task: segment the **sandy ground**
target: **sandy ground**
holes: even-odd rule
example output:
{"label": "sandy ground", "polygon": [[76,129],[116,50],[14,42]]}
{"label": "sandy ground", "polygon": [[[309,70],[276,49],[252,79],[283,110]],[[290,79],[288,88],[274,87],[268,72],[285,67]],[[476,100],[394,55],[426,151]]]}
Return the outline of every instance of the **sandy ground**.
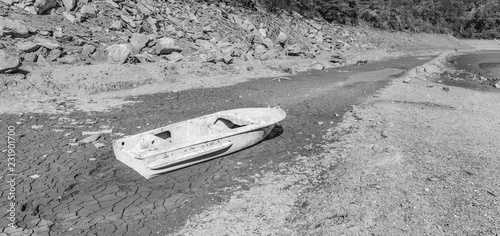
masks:
{"label": "sandy ground", "polygon": [[230,200],[192,217],[178,235],[496,235],[500,234],[500,163],[496,143],[500,136],[500,93],[471,90],[457,87],[450,87],[434,82],[439,78],[433,73],[443,69],[443,62],[452,53],[446,53],[429,63],[408,72],[406,77],[394,80],[392,84],[375,96],[345,115],[344,120],[338,127],[330,129],[323,139],[327,142],[321,155],[297,157],[301,164],[293,166],[284,166],[281,171],[268,173],[256,179],[256,183],[248,190],[235,192]]}

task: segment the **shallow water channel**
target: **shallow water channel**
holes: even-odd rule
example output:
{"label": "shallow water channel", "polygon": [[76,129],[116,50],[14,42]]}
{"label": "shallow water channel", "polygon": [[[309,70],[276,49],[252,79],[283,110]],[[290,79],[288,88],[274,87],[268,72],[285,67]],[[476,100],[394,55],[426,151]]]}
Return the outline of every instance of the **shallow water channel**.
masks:
{"label": "shallow water channel", "polygon": [[495,77],[500,78],[500,51],[483,51],[456,56],[451,59],[451,67],[458,71],[451,74],[447,72],[442,74],[441,79],[444,84],[479,90],[486,91],[497,91],[499,90],[490,85],[480,83],[477,78],[481,76],[489,78],[493,78]]}

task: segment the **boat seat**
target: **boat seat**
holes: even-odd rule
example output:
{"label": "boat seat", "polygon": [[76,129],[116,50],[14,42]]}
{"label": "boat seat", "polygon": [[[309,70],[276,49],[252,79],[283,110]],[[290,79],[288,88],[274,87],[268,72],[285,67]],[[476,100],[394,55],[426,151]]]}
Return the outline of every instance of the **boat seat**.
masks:
{"label": "boat seat", "polygon": [[130,153],[137,157],[142,157],[142,155],[150,151],[157,150],[159,147],[167,145],[169,142],[157,136],[148,133],[143,135],[136,146],[128,152]]}

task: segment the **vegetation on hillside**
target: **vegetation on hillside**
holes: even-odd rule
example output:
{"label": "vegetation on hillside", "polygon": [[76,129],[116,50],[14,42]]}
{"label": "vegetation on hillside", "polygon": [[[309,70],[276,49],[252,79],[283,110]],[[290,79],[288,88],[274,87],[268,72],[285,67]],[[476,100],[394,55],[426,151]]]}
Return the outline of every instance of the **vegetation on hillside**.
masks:
{"label": "vegetation on hillside", "polygon": [[481,38],[488,39],[500,37],[499,29],[500,23],[500,2],[495,0],[234,0],[230,2],[248,7],[262,6],[269,11],[277,11],[281,10],[298,12],[307,17],[314,18],[322,18],[330,22],[337,22],[342,24],[355,25],[363,24],[382,29],[410,32],[443,33],[449,33],[460,38]]}

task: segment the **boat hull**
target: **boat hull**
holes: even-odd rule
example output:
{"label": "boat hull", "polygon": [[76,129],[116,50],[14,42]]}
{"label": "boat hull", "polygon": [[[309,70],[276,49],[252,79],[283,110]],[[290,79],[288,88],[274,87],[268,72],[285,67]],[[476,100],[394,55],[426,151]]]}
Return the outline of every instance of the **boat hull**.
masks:
{"label": "boat hull", "polygon": [[[154,131],[151,131],[117,140],[113,144],[114,154],[118,160],[130,167],[147,179],[149,179],[158,175],[216,158],[230,154],[256,144],[264,139],[271,131],[275,125],[274,121],[281,121],[285,116],[284,112],[280,109],[282,113],[275,113],[281,116],[268,122],[262,122],[258,125],[249,125],[233,132],[223,133],[219,135],[197,138],[192,140],[202,140],[198,142],[185,141],[190,145],[166,151],[148,152],[142,156],[136,155],[123,145],[131,140],[137,141],[137,137],[144,136]],[[250,108],[256,110],[249,110],[255,113],[256,111],[261,112],[277,112],[273,109],[269,110],[263,110],[267,108]],[[242,112],[238,112],[244,109],[232,110],[226,112],[234,112],[246,115],[249,114],[247,109]],[[205,117],[192,119],[196,121]]]}

